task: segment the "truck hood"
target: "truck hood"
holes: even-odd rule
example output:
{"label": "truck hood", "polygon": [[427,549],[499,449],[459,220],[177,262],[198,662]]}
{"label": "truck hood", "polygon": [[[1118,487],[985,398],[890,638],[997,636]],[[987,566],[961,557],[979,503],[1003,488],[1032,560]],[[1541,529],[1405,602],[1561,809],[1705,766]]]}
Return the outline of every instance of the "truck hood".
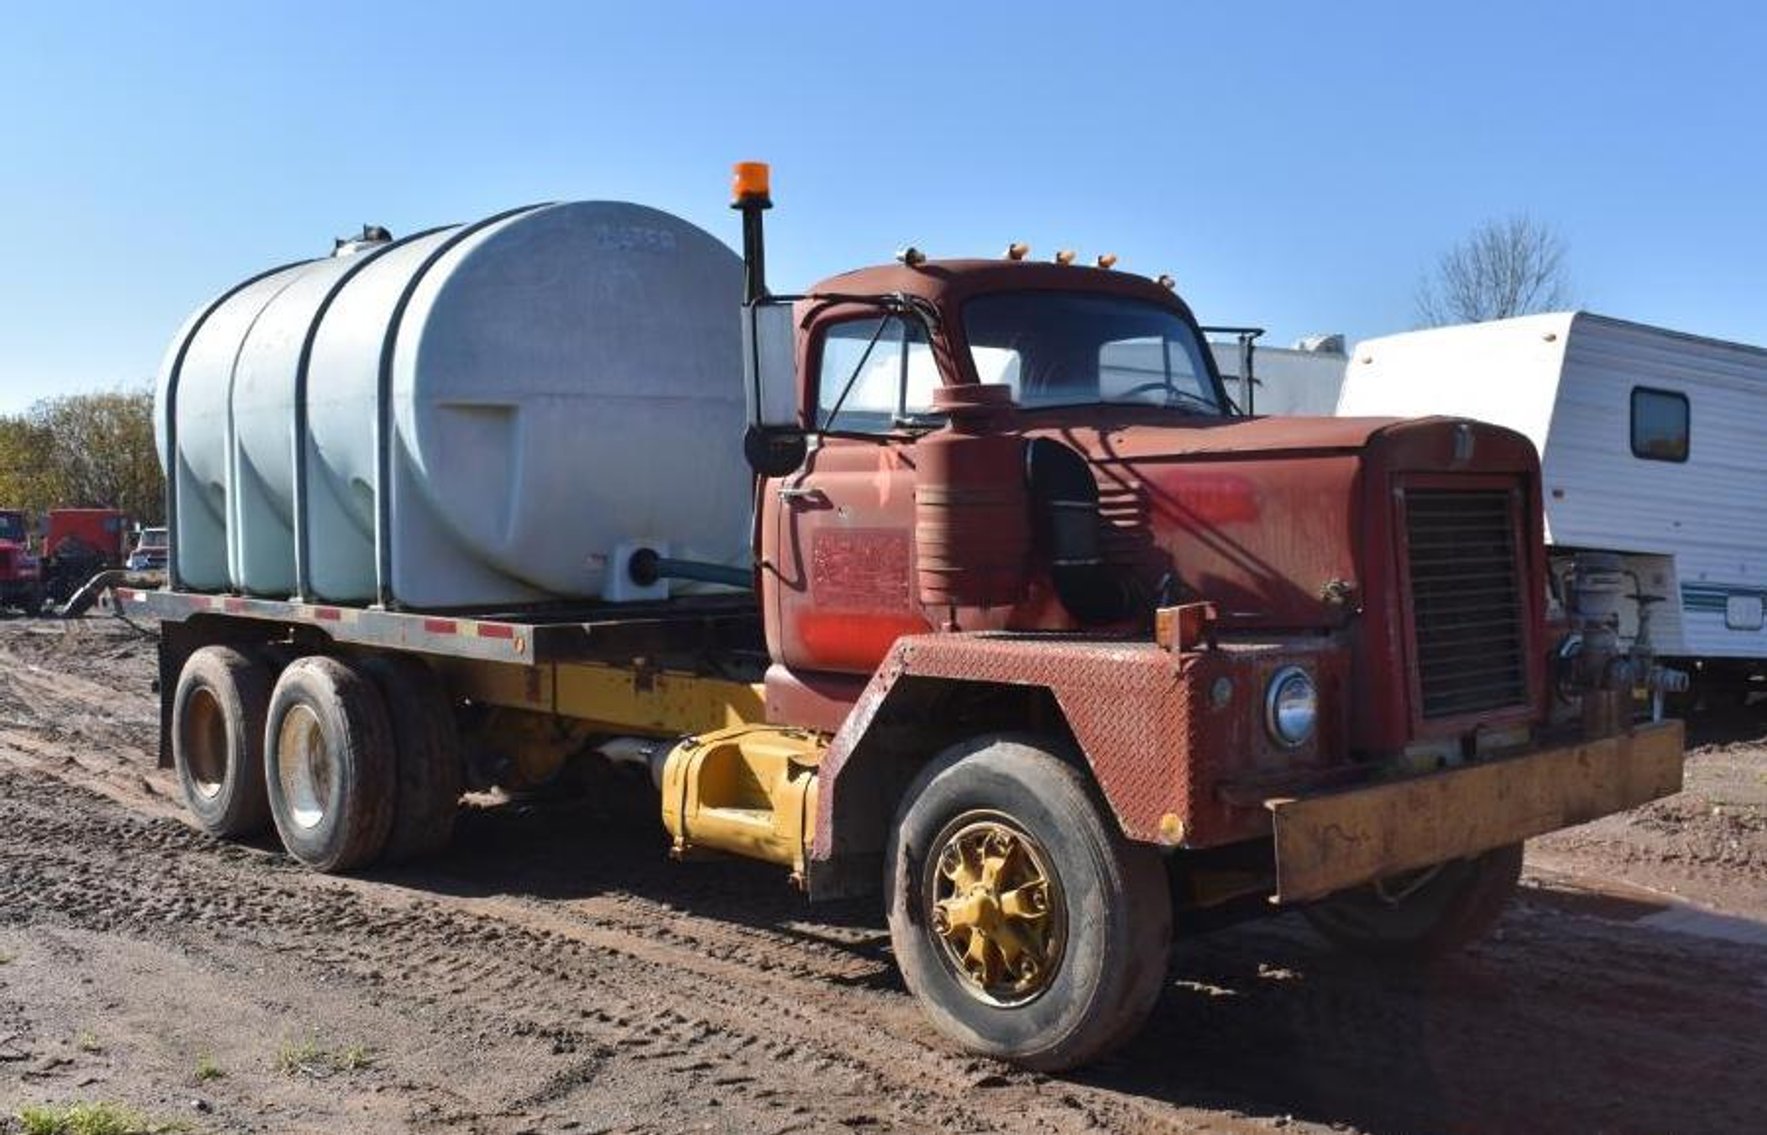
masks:
{"label": "truck hood", "polygon": [[1267,417],[1217,421],[1187,421],[1177,425],[1101,422],[1089,429],[1083,427],[1064,431],[1076,435],[1068,442],[1102,460],[1134,460],[1217,456],[1338,453],[1362,450],[1376,433],[1403,420],[1390,418]]}
{"label": "truck hood", "polygon": [[1099,488],[1106,559],[1134,568],[1145,584],[1169,577],[1180,583],[1182,595],[1214,601],[1226,625],[1279,631],[1340,626],[1356,605],[1338,597],[1364,593],[1372,578],[1386,574],[1393,552],[1385,533],[1392,478],[1407,475],[1487,477],[1498,475],[1537,485],[1537,459],[1527,439],[1499,427],[1453,418],[1265,418],[1222,421],[1128,419],[1116,416],[1029,432],[1062,441],[1090,459]]}

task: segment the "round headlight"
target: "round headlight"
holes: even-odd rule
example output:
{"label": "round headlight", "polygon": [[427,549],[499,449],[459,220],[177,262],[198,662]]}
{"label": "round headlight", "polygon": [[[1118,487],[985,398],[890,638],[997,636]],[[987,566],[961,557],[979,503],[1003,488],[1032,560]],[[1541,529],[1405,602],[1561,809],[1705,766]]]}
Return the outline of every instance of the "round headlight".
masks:
{"label": "round headlight", "polygon": [[1287,666],[1277,671],[1268,683],[1266,699],[1266,725],[1271,738],[1285,747],[1297,747],[1311,738],[1317,722],[1318,700],[1315,683],[1305,670],[1297,666]]}

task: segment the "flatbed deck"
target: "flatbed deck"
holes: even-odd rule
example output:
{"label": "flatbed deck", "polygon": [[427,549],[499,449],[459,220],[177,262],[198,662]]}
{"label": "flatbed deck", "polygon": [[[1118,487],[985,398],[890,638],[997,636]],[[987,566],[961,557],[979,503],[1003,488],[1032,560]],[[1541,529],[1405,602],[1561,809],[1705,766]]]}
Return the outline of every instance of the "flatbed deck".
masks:
{"label": "flatbed deck", "polygon": [[684,651],[765,652],[758,607],[748,596],[697,596],[647,604],[601,604],[483,613],[389,611],[385,609],[161,589],[117,588],[115,594],[124,611],[152,615],[165,622],[183,622],[196,618],[223,616],[313,628],[338,643],[530,666],[566,662],[625,660],[637,654],[662,654]]}

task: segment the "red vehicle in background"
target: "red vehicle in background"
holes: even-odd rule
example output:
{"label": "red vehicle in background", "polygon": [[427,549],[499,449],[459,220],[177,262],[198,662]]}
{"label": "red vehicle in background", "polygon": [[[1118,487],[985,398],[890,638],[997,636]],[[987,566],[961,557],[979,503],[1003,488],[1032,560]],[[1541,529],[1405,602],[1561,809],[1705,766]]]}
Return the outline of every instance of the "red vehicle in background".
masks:
{"label": "red vehicle in background", "polygon": [[41,606],[42,596],[39,561],[31,552],[28,541],[28,527],[25,513],[18,510],[0,510],[0,608],[12,607],[34,613]]}
{"label": "red vehicle in background", "polygon": [[124,515],[120,510],[101,508],[50,509],[46,521],[41,566],[42,595],[54,602],[62,603],[98,572],[121,567],[129,553],[129,529]]}

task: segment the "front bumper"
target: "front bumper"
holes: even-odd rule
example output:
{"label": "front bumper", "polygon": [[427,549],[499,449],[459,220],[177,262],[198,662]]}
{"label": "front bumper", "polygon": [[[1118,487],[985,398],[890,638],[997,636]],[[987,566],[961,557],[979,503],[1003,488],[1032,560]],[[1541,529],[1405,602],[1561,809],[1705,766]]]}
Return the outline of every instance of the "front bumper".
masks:
{"label": "front bumper", "polygon": [[1673,720],[1636,727],[1629,733],[1568,746],[1545,749],[1442,772],[1314,796],[1265,800],[1273,818],[1278,902],[1303,902],[1399,872],[1482,852],[1633,807],[1680,791],[1684,756],[1682,722]]}

